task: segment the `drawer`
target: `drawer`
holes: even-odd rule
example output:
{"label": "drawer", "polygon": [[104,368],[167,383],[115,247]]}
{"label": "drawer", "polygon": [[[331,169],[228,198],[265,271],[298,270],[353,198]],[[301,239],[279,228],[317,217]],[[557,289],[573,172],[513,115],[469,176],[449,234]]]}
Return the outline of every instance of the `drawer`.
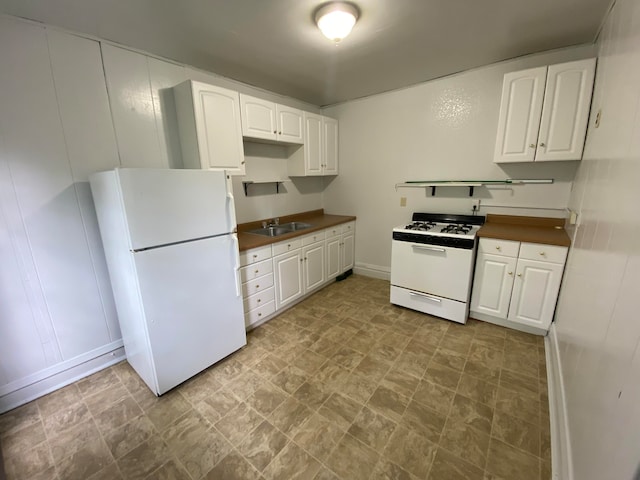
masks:
{"label": "drawer", "polygon": [[240,266],[243,266],[262,261],[272,257],[271,245],[266,246],[252,249],[240,252]]}
{"label": "drawer", "polygon": [[350,223],[343,224],[342,227],[342,234],[349,233],[355,233],[355,222],[348,222]]}
{"label": "drawer", "polygon": [[413,291],[392,285],[390,293],[390,300],[392,304],[403,306],[415,310],[425,313],[449,319],[455,322],[464,323],[467,321],[468,308],[466,303],[444,298],[440,298],[425,294],[421,292]]}
{"label": "drawer", "polygon": [[326,238],[330,238],[335,236],[339,236],[342,232],[342,228],[341,224],[336,226],[332,227],[326,229],[325,232]]}
{"label": "drawer", "polygon": [[245,326],[248,327],[254,324],[259,322],[263,319],[267,317],[275,312],[275,301],[271,301],[257,308],[250,311],[245,314]]}
{"label": "drawer", "polygon": [[273,263],[270,258],[247,266],[240,268],[241,281],[244,282],[254,279],[272,272],[273,270]]}
{"label": "drawer", "polygon": [[268,274],[260,277],[243,283],[242,287],[243,293],[243,297],[248,297],[255,294],[272,287],[274,282],[273,273]]}
{"label": "drawer", "polygon": [[262,306],[270,302],[274,301],[275,298],[274,287],[271,287],[261,292],[255,294],[245,298],[244,303],[245,312],[248,312],[254,309]]}
{"label": "drawer", "polygon": [[325,237],[325,231],[318,231],[320,232],[315,232],[306,236],[302,237],[302,245],[305,246],[310,245],[317,242],[324,241]]}
{"label": "drawer", "polygon": [[488,238],[481,238],[479,242],[479,253],[483,253],[508,256],[511,257],[517,257],[520,249],[520,242],[516,241],[494,239]]}
{"label": "drawer", "polygon": [[567,247],[523,242],[520,248],[519,258],[555,263],[564,264],[567,256],[568,249]]}
{"label": "drawer", "polygon": [[273,256],[275,256],[297,249],[301,248],[302,244],[302,241],[300,237],[278,243],[273,245]]}

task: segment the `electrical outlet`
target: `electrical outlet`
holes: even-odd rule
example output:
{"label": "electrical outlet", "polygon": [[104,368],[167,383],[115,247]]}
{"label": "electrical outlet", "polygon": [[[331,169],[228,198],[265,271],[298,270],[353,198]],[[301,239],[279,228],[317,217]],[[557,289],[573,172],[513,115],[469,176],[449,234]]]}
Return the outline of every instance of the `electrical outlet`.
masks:
{"label": "electrical outlet", "polygon": [[407,202],[407,198],[405,197],[400,197],[400,206],[402,207],[406,207]]}
{"label": "electrical outlet", "polygon": [[472,212],[477,213],[480,207],[480,199],[472,199],[471,202],[471,208]]}

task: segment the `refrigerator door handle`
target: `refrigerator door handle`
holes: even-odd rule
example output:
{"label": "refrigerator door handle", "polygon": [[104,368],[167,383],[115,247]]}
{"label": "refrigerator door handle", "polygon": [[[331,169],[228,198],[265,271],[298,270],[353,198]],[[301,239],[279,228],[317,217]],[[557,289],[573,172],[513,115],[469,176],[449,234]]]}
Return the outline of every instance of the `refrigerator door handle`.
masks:
{"label": "refrigerator door handle", "polygon": [[229,227],[231,232],[235,232],[237,227],[235,216],[235,201],[233,193],[231,187],[230,180],[228,180],[227,187],[226,199],[227,203],[227,215]]}
{"label": "refrigerator door handle", "polygon": [[234,233],[230,235],[233,239],[233,253],[235,260],[235,264],[234,271],[235,275],[236,293],[236,297],[241,297],[242,291],[240,283],[240,274],[239,270],[240,268],[239,245],[237,234]]}

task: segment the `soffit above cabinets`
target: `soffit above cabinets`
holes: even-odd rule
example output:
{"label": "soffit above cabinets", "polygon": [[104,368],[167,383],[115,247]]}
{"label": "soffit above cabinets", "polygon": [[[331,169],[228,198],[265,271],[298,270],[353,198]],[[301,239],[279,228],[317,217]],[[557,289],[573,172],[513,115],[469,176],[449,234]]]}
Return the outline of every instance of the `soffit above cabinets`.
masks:
{"label": "soffit above cabinets", "polygon": [[362,14],[351,34],[337,46],[326,39],[313,23],[313,12],[325,0],[226,0],[158,2],[154,0],[140,0],[125,2],[118,0],[0,0],[0,12],[46,23],[108,40],[210,71],[259,87],[321,106],[332,104],[402,87],[514,57],[561,47],[593,42],[612,0],[494,0],[474,1],[356,0]]}

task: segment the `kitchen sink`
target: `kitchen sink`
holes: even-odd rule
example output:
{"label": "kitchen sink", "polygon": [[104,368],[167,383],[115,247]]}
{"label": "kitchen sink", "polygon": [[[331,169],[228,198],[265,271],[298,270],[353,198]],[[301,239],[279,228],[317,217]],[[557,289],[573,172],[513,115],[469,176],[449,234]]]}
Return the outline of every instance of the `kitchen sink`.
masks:
{"label": "kitchen sink", "polygon": [[274,237],[297,231],[306,229],[312,227],[313,225],[301,222],[289,222],[289,223],[261,228],[247,231],[247,233],[271,237]]}

